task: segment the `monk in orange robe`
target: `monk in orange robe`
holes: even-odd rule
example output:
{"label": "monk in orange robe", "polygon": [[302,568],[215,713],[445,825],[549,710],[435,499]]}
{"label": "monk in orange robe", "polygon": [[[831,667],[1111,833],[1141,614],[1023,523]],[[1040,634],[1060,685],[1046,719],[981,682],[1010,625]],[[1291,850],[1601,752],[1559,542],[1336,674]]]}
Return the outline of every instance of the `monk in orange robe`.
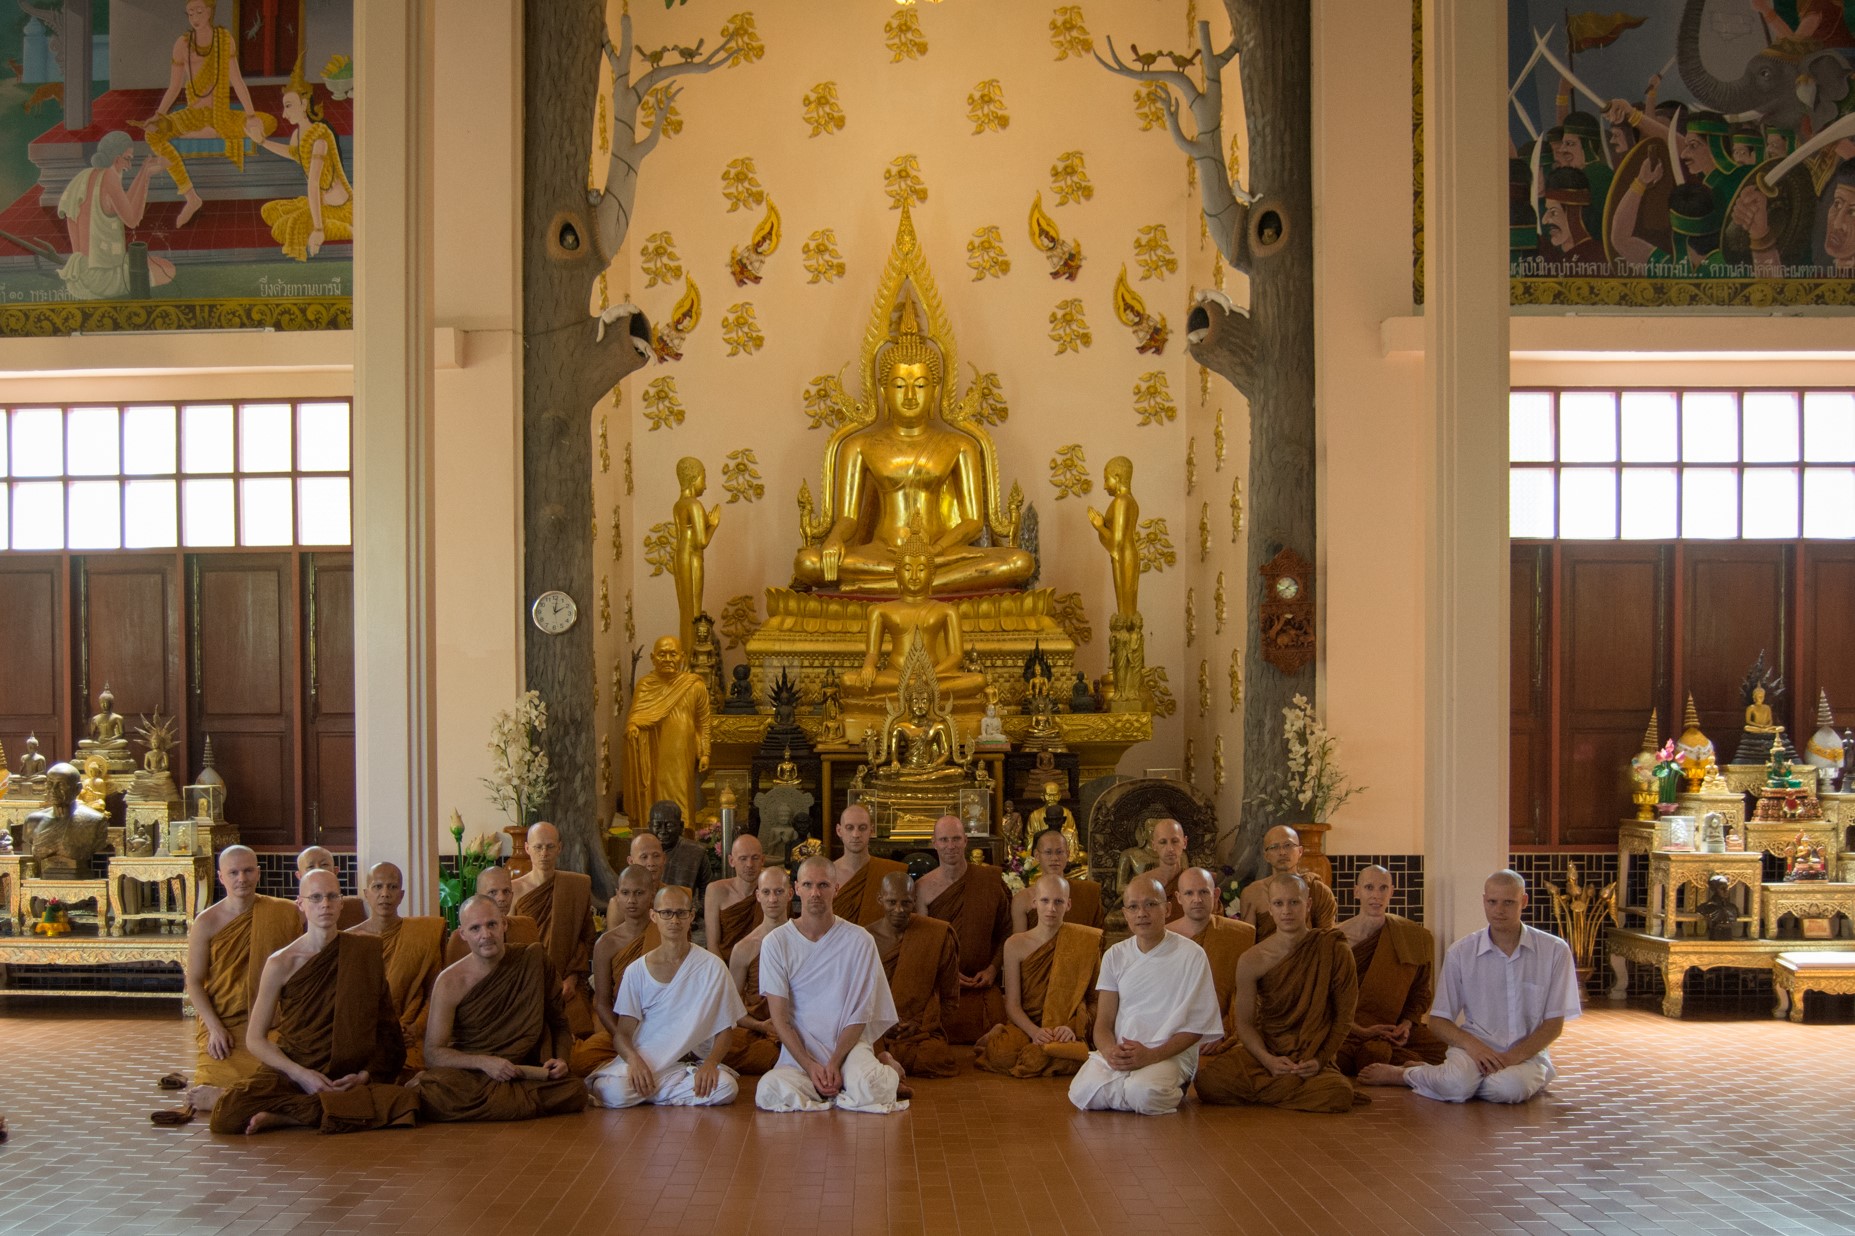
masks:
{"label": "monk in orange robe", "polygon": [[576,1038],[588,1037],[598,1028],[591,1010],[589,977],[594,936],[591,880],[585,874],[557,869],[561,850],[558,831],[551,823],[541,822],[528,829],[526,848],[535,865],[532,870],[515,882],[515,913],[533,918],[561,983],[568,1016]]}
{"label": "monk in orange robe", "polygon": [[369,912],[366,921],[346,930],[380,939],[382,944],[388,988],[398,1014],[406,1047],[406,1061],[400,1081],[407,1080],[423,1066],[423,1041],[431,990],[442,967],[445,920],[440,916],[399,916],[398,909],[404,900],[403,875],[394,863],[378,863],[369,870],[364,898]]}
{"label": "monk in orange robe", "polygon": [[[480,870],[476,882],[476,895],[488,897],[497,907],[505,922],[505,941],[509,946],[540,942],[539,929],[532,918],[513,914],[514,898],[513,882],[506,866],[496,865]],[[444,964],[447,968],[468,955],[470,950],[466,941],[453,932],[446,944]]]}
{"label": "monk in orange robe", "polygon": [[1236,1029],[1235,974],[1241,957],[1255,941],[1255,930],[1246,923],[1217,913],[1220,900],[1215,878],[1205,868],[1188,868],[1179,876],[1177,898],[1183,916],[1167,924],[1169,930],[1195,941],[1205,950],[1211,970],[1217,1004],[1223,1011],[1225,1030],[1223,1038],[1200,1046],[1200,1061],[1204,1061],[1240,1045]]}
{"label": "monk in orange robe", "polygon": [[960,991],[957,947],[951,930],[945,923],[915,912],[914,882],[905,871],[884,876],[880,894],[886,915],[868,928],[876,942],[899,1020],[878,1040],[874,1048],[879,1060],[887,1051],[910,1077],[953,1077],[960,1070],[943,1028],[944,1010],[957,1006]]}
{"label": "monk in orange robe", "polygon": [[1039,924],[1008,939],[1003,954],[1005,1021],[989,1030],[975,1047],[976,1063],[980,1069],[1021,1078],[1073,1075],[1089,1055],[1088,1031],[1096,1013],[1091,996],[1100,967],[1102,931],[1067,921],[1071,882],[1054,873],[1040,876],[1031,887]]}
{"label": "monk in orange robe", "polygon": [[[1042,830],[1034,839],[1031,848],[1038,872],[1066,876],[1069,888],[1069,906],[1064,921],[1103,930],[1106,922],[1101,886],[1087,879],[1068,878],[1071,854],[1067,839],[1059,827]],[[1038,926],[1038,916],[1033,900],[1033,888],[1028,886],[1013,895],[1011,921],[1015,930],[1028,931]]]}
{"label": "monk in orange robe", "polygon": [[759,1076],[775,1067],[782,1047],[771,1019],[768,1000],[759,987],[760,947],[766,938],[789,919],[792,901],[791,877],[783,867],[764,866],[756,882],[755,899],[761,911],[761,921],[733,947],[729,961],[730,974],[745,1004],[745,1013],[737,1023],[734,1041],[722,1063],[741,1075]]}
{"label": "monk in orange robe", "polygon": [[1179,880],[1186,868],[1187,854],[1187,838],[1181,822],[1169,818],[1155,821],[1150,844],[1158,860],[1158,866],[1145,873],[1160,883],[1166,904],[1166,921],[1170,923],[1182,916],[1183,911],[1177,895]]}
{"label": "monk in orange robe", "polygon": [[834,904],[835,915],[860,926],[867,926],[884,916],[880,901],[881,881],[889,874],[908,870],[903,862],[870,856],[869,845],[873,829],[868,809],[854,803],[843,810],[836,833],[843,846],[843,853],[833,861],[837,892]]}
{"label": "monk in orange robe", "polygon": [[[296,861],[299,884],[301,879],[309,870],[324,870],[336,875],[339,882],[340,876],[332,851],[318,845],[313,845],[300,852]],[[360,896],[347,895],[342,897],[337,923],[337,930],[346,930],[364,921],[367,911],[365,900]]]}
{"label": "monk in orange robe", "polygon": [[757,879],[766,862],[760,840],[755,835],[742,833],[733,840],[730,853],[732,876],[708,883],[704,897],[704,937],[708,948],[726,962],[736,944],[761,922],[763,916],[756,897]]}
{"label": "monk in orange robe", "polygon": [[1361,913],[1338,924],[1350,945],[1359,979],[1358,1003],[1352,1028],[1335,1061],[1342,1072],[1353,1077],[1368,1064],[1412,1065],[1442,1063],[1448,1047],[1424,1022],[1433,998],[1435,943],[1430,931],[1409,919],[1387,912],[1396,887],[1389,869],[1373,864],[1360,871],[1354,889]]}
{"label": "monk in orange robe", "polygon": [[1308,885],[1309,906],[1308,921],[1310,928],[1321,929],[1334,927],[1337,917],[1337,901],[1330,889],[1316,877],[1299,869],[1304,851],[1296,830],[1288,826],[1278,826],[1269,830],[1264,839],[1264,855],[1271,868],[1271,875],[1253,882],[1244,888],[1239,901],[1240,916],[1255,928],[1257,943],[1266,939],[1277,929],[1270,912],[1270,879],[1277,874],[1300,874]]}
{"label": "monk in orange robe", "polygon": [[625,970],[661,944],[660,934],[649,913],[658,885],[642,867],[628,866],[622,871],[610,909],[614,914],[608,930],[599,937],[590,960],[595,980],[590,1009],[600,1028],[574,1045],[570,1058],[573,1075],[583,1078],[618,1057],[613,1037],[616,1027],[615,998]]}
{"label": "monk in orange robe", "polygon": [[960,999],[944,1016],[948,1042],[962,1045],[975,1043],[981,1035],[1004,1019],[1004,1005],[999,982],[1004,944],[1011,934],[1009,911],[1010,893],[998,868],[968,862],[964,824],[957,816],[942,816],[935,825],[933,843],[941,864],[920,879],[916,892],[919,911],[951,924],[959,947]]}

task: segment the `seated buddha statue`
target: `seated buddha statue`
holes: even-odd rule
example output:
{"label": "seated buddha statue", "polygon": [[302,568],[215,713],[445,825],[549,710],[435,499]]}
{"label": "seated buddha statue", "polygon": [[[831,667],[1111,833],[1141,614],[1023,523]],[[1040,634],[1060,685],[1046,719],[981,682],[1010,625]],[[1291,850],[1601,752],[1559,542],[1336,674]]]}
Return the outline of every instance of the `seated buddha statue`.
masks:
{"label": "seated buddha statue", "polygon": [[925,684],[915,683],[910,685],[906,715],[895,720],[890,733],[889,768],[905,767],[911,773],[930,773],[949,766],[955,754],[956,735],[945,717],[933,715],[930,710],[930,694]]}
{"label": "seated buddha statue", "polygon": [[79,760],[87,760],[92,754],[104,756],[112,772],[131,772],[135,766],[129,743],[124,731],[124,718],[113,710],[114,696],[107,684],[97,698],[99,710],[90,720],[88,727],[89,737],[76,743]]}
{"label": "seated buddha statue", "polygon": [[1084,873],[1087,869],[1087,853],[1080,842],[1074,815],[1060,802],[1062,787],[1057,781],[1048,780],[1042,786],[1042,805],[1035,811],[1032,835],[1046,828],[1060,826],[1069,847],[1072,863]]}
{"label": "seated buddha statue", "polygon": [[[894,694],[901,680],[903,652],[920,636],[941,695],[955,698],[977,696],[986,686],[985,674],[965,670],[960,618],[954,605],[931,597],[930,586],[937,559],[931,544],[917,536],[902,544],[896,553],[895,577],[901,595],[869,607],[866,629],[866,656],[861,667],[843,678],[843,692],[850,696],[877,696]],[[885,646],[889,649],[888,665],[879,668]]]}
{"label": "seated buddha statue", "polygon": [[1778,729],[1773,723],[1773,711],[1766,702],[1766,691],[1761,685],[1753,689],[1752,701],[1745,710],[1745,720],[1744,729],[1749,732],[1772,734]]}

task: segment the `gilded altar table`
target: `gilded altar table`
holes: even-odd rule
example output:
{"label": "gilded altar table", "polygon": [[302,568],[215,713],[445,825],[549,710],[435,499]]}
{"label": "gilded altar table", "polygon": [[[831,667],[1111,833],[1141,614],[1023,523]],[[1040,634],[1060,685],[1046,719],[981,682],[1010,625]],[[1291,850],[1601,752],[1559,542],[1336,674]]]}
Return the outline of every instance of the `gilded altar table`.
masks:
{"label": "gilded altar table", "polygon": [[[185,932],[201,909],[201,888],[211,891],[213,859],[210,855],[111,856],[108,871],[111,916],[110,935],[123,935],[129,923],[158,923],[164,930]],[[128,887],[132,883],[139,885],[156,884],[155,909],[142,909],[143,889]],[[182,881],[182,896],[171,899],[171,881]]]}
{"label": "gilded altar table", "polygon": [[1635,929],[1619,928],[1607,933],[1606,944],[1616,982],[1608,994],[1613,999],[1624,999],[1628,993],[1629,975],[1627,962],[1655,966],[1662,972],[1664,983],[1662,1011],[1666,1017],[1682,1016],[1684,979],[1689,969],[1734,968],[1770,972],[1777,955],[1796,952],[1831,953],[1847,950],[1847,941],[1781,941],[1754,939],[1715,941],[1692,937],[1673,939],[1651,935]]}
{"label": "gilded altar table", "polygon": [[[74,912],[76,906],[89,902],[94,903],[96,923],[100,934],[107,930],[111,908],[110,881],[106,878],[56,879],[35,876],[22,879],[18,906],[20,914],[29,919],[33,911],[33,902],[57,900],[65,905],[68,912]],[[16,914],[15,923],[24,926],[24,919]]]}
{"label": "gilded altar table", "polygon": [[1631,818],[1620,821],[1618,847],[1619,869],[1617,880],[1617,900],[1619,907],[1619,920],[1622,926],[1645,926],[1649,916],[1649,906],[1646,896],[1643,902],[1633,903],[1628,902],[1631,884],[1632,859],[1640,859],[1646,869],[1647,857],[1655,848],[1656,822]]}
{"label": "gilded altar table", "polygon": [[1809,991],[1837,995],[1855,994],[1855,952],[1787,952],[1777,955],[1773,963],[1773,982],[1776,999],[1772,1017],[1800,1023],[1804,1016],[1804,997]]}
{"label": "gilded altar table", "polygon": [[1763,853],[1708,853],[1658,850],[1649,854],[1647,933],[1651,935],[1672,938],[1682,936],[1682,925],[1701,923],[1695,907],[1705,898],[1710,878],[1716,874],[1725,876],[1731,886],[1740,893],[1741,912],[1737,921],[1745,926],[1747,936],[1757,936],[1763,871]]}
{"label": "gilded altar table", "polygon": [[[1763,929],[1762,934],[1767,939],[1778,940],[1778,922],[1784,915],[1792,915],[1801,921],[1807,918],[1829,919],[1834,939],[1848,940],[1855,937],[1855,883],[1834,883],[1826,881],[1765,882],[1761,896]],[[1844,921],[1837,932],[1833,919],[1840,914]]]}
{"label": "gilded altar table", "polygon": [[30,855],[15,852],[0,855],[0,898],[4,899],[8,920],[16,925],[21,922],[22,892],[22,880],[28,877],[36,877],[38,870],[36,861]]}

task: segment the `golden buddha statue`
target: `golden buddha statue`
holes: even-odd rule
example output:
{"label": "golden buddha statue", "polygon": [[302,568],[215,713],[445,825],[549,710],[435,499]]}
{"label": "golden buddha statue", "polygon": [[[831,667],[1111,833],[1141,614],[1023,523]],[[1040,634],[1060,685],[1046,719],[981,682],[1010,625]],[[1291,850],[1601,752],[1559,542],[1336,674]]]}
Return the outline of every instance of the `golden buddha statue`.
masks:
{"label": "golden buddha statue", "polygon": [[776,765],[772,783],[779,785],[797,786],[802,782],[798,767],[791,757],[791,750],[789,744],[784,750],[783,757]]}
{"label": "golden buddha statue", "polygon": [[82,760],[81,787],[78,792],[78,798],[85,806],[108,815],[107,799],[114,790],[110,777],[111,770],[107,757],[99,751],[94,750]]}
{"label": "golden buddha statue", "polygon": [[1110,559],[1117,616],[1129,617],[1138,622],[1138,590],[1140,575],[1140,556],[1138,540],[1139,507],[1131,492],[1133,466],[1125,456],[1117,456],[1109,461],[1103,471],[1103,486],[1112,498],[1105,513],[1089,508],[1088,517]]}
{"label": "golden buddha statue", "polygon": [[706,509],[700,499],[706,488],[706,469],[698,458],[687,456],[678,461],[675,471],[681,492],[673,507],[672,518],[674,545],[671,563],[679,609],[679,638],[683,648],[696,648],[695,617],[702,611],[705,551],[720,522],[720,503]]}
{"label": "golden buddha statue", "polygon": [[710,702],[707,684],[685,669],[682,648],[674,636],[662,636],[654,645],[650,656],[655,671],[637,680],[624,731],[625,754],[624,789],[625,802],[633,813],[646,812],[660,800],[677,804],[685,821],[695,818],[699,781],[708,768],[710,753]]}
{"label": "golden buddha statue", "polygon": [[77,754],[80,761],[86,761],[93,755],[100,755],[106,760],[111,772],[131,773],[135,766],[128,740],[124,732],[124,718],[113,710],[114,696],[107,683],[96,699],[100,710],[90,719],[88,727],[89,737],[77,742]]}
{"label": "golden buddha statue", "polygon": [[1052,813],[1060,811],[1060,826],[1070,850],[1072,867],[1086,871],[1088,854],[1080,842],[1075,819],[1072,812],[1061,804],[1062,787],[1058,781],[1046,780],[1042,788],[1042,804],[1034,813],[1027,830],[1031,841],[1045,829],[1055,826]]}
{"label": "golden buddha statue", "polygon": [[[975,696],[986,688],[985,674],[965,670],[960,618],[954,605],[931,597],[930,588],[937,561],[933,547],[917,534],[897,549],[895,578],[901,593],[897,599],[869,606],[866,628],[866,654],[862,666],[845,677],[842,690],[851,695],[885,695],[895,693],[901,681],[900,655],[920,639],[940,694],[958,698]],[[878,669],[886,642],[889,649],[889,665]]]}
{"label": "golden buddha statue", "polygon": [[1752,701],[1745,710],[1745,723],[1743,728],[1749,732],[1771,734],[1776,733],[1778,728],[1773,722],[1773,711],[1766,702],[1766,692],[1763,686],[1753,687]]}
{"label": "golden buddha statue", "polygon": [[950,707],[943,701],[922,633],[917,629],[911,633],[901,665],[898,689],[886,706],[884,723],[867,731],[864,739],[868,765],[878,783],[899,781],[964,780],[971,752],[962,748]]}

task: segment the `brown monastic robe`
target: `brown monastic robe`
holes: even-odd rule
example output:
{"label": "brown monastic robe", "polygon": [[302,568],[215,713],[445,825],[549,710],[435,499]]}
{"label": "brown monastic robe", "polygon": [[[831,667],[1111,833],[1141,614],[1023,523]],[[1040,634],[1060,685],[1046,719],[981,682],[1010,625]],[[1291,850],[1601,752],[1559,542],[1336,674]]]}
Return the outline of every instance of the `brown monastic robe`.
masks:
{"label": "brown monastic robe", "polygon": [[[1368,1063],[1416,1064],[1442,1062],[1448,1046],[1423,1023],[1434,994],[1433,965],[1435,949],[1433,937],[1423,926],[1401,916],[1388,914],[1385,926],[1367,940],[1352,947],[1359,984],[1354,1026],[1335,1059],[1342,1073],[1353,1077]],[[1381,1040],[1363,1041],[1356,1033],[1357,1026],[1392,1025],[1409,1020],[1412,1031],[1403,1047]]]}
{"label": "brown monastic robe", "polygon": [[[571,1070],[575,1077],[584,1077],[618,1057],[610,1034],[601,1023],[599,1030],[575,1042],[569,1058]],[[660,933],[654,921],[649,921],[642,932],[628,944],[614,952],[610,965],[611,991],[615,997],[627,968],[661,945]]]}
{"label": "brown monastic robe", "polygon": [[764,921],[764,914],[755,896],[751,894],[723,908],[719,916],[719,940],[715,942],[715,950],[724,962],[728,961],[735,945]]}
{"label": "brown monastic robe", "polygon": [[1007,1020],[994,1028],[978,1044],[974,1055],[979,1068],[1020,1078],[1073,1075],[1087,1057],[1089,1032],[1094,1014],[1092,995],[1100,967],[1102,930],[1065,921],[1054,938],[1025,957],[1020,964],[1020,999],[1023,1012],[1042,1029],[1067,1025],[1076,1036],[1074,1043],[1034,1044],[1020,1028]]}
{"label": "brown monastic robe", "polygon": [[[1065,923],[1082,925],[1101,930],[1105,928],[1106,916],[1103,908],[1101,886],[1093,881],[1078,879],[1069,880],[1071,903],[1063,918]],[[1026,909],[1020,930],[1031,930],[1037,926],[1037,913],[1034,905]]]}
{"label": "brown monastic robe", "polygon": [[954,1006],[959,998],[957,946],[950,926],[934,918],[914,913],[904,931],[880,954],[898,1016],[897,1024],[876,1045],[877,1052],[890,1051],[909,1076],[950,1077],[958,1073],[958,1062],[948,1043],[943,1025],[943,1010]]}
{"label": "brown monastic robe", "polygon": [[[1306,872],[1299,872],[1307,883],[1309,894],[1309,927],[1315,929],[1332,928],[1337,919],[1337,901],[1331,890],[1315,876]],[[1255,927],[1257,944],[1274,934],[1277,928],[1272,916],[1265,906],[1259,914]]]}
{"label": "brown monastic robe", "polygon": [[585,874],[562,870],[547,883],[516,898],[514,913],[534,918],[550,961],[559,975],[575,977],[574,991],[567,1001],[567,1014],[576,1039],[586,1037],[598,1029],[590,1006],[590,959],[595,936],[591,905],[591,880]]}
{"label": "brown monastic robe", "polygon": [[[530,944],[539,942],[541,938],[539,928],[533,919],[523,915],[512,914],[505,917],[505,945],[510,947],[520,944]],[[458,933],[452,933],[446,943],[443,964],[446,968],[464,958],[470,951],[467,941]]]}
{"label": "brown monastic robe", "polygon": [[1357,998],[1357,981],[1350,945],[1338,928],[1312,929],[1286,957],[1258,979],[1255,1016],[1257,1030],[1269,1052],[1295,1060],[1318,1059],[1324,1067],[1315,1077],[1273,1076],[1241,1043],[1214,1057],[1203,1060],[1195,1078],[1200,1101],[1215,1104],[1261,1104],[1299,1111],[1332,1113],[1349,1111],[1355,1099],[1352,1085],[1334,1066],[1335,1057],[1351,1026]]}
{"label": "brown monastic robe", "polygon": [[[758,1076],[775,1067],[781,1048],[778,1036],[749,1030],[736,1025],[732,1047],[722,1063],[741,1075]],[[759,988],[759,955],[748,964],[744,977],[743,997],[747,1016],[759,1021],[766,1021],[769,1017],[768,1001]]]}
{"label": "brown monastic robe", "polygon": [[885,912],[878,901],[882,881],[888,874],[907,871],[906,865],[898,861],[872,856],[862,868],[838,889],[834,902],[834,914],[864,927],[882,917]]}
{"label": "brown monastic robe", "polygon": [[1184,869],[1181,870],[1162,882],[1162,891],[1165,899],[1166,911],[1166,921],[1169,923],[1183,917],[1183,910],[1177,896],[1178,883],[1183,874]]}
{"label": "brown monastic robe", "polygon": [[402,1081],[423,1067],[423,1039],[432,987],[443,964],[441,953],[446,927],[441,916],[410,916],[397,919],[393,928],[374,937],[382,942],[387,985],[401,1024],[406,1050]]}
{"label": "brown monastic robe", "polygon": [[[960,973],[969,977],[999,962],[1005,940],[1011,935],[1009,911],[1010,893],[998,868],[983,864],[970,864],[967,871],[928,905],[927,914],[950,924],[958,941]],[[947,1040],[955,1044],[972,1044],[991,1027],[1004,1020],[1002,991],[997,976],[986,988],[962,988],[957,1003],[943,1012]]]}
{"label": "brown monastic robe", "polygon": [[357,895],[342,896],[336,924],[336,930],[344,931],[363,922],[367,917],[367,910],[365,900]]}
{"label": "brown monastic robe", "polygon": [[[1234,995],[1236,966],[1241,956],[1255,942],[1256,930],[1243,921],[1214,914],[1195,941],[1206,951],[1212,974],[1218,1006],[1224,1011],[1225,1038],[1231,1038],[1236,1033],[1236,1015]],[[1240,1045],[1232,1044],[1234,1049],[1241,1050]]]}
{"label": "brown monastic robe", "polygon": [[[507,947],[498,967],[467,992],[454,1011],[451,1046],[460,1052],[498,1056],[517,1065],[539,1066],[549,1059],[566,1059],[574,1046],[557,976],[542,946],[532,944]],[[421,1073],[414,1088],[422,1116],[432,1121],[491,1121],[518,1120],[578,1112],[586,1106],[587,1094],[581,1079],[495,1081],[477,1069],[429,1068]]]}
{"label": "brown monastic robe", "polygon": [[263,967],[268,957],[303,933],[303,918],[293,901],[256,894],[249,908],[226,924],[210,941],[208,970],[203,983],[216,1014],[232,1039],[233,1050],[225,1060],[214,1060],[207,1051],[208,1033],[204,1020],[195,1020],[196,1058],[194,1084],[226,1088],[250,1078],[262,1066],[246,1047],[246,1031],[251,1005],[256,996]]}
{"label": "brown monastic robe", "polygon": [[365,1069],[372,1081],[346,1090],[307,1094],[287,1075],[262,1064],[252,1077],[225,1091],[212,1111],[210,1125],[214,1133],[243,1133],[253,1116],[269,1112],[329,1134],[414,1124],[418,1103],[411,1091],[393,1083],[405,1059],[399,1019],[387,986],[383,951],[378,938],[337,932],[329,943],[285,982],[278,995],[273,1041],[292,1061],[334,1080]]}

